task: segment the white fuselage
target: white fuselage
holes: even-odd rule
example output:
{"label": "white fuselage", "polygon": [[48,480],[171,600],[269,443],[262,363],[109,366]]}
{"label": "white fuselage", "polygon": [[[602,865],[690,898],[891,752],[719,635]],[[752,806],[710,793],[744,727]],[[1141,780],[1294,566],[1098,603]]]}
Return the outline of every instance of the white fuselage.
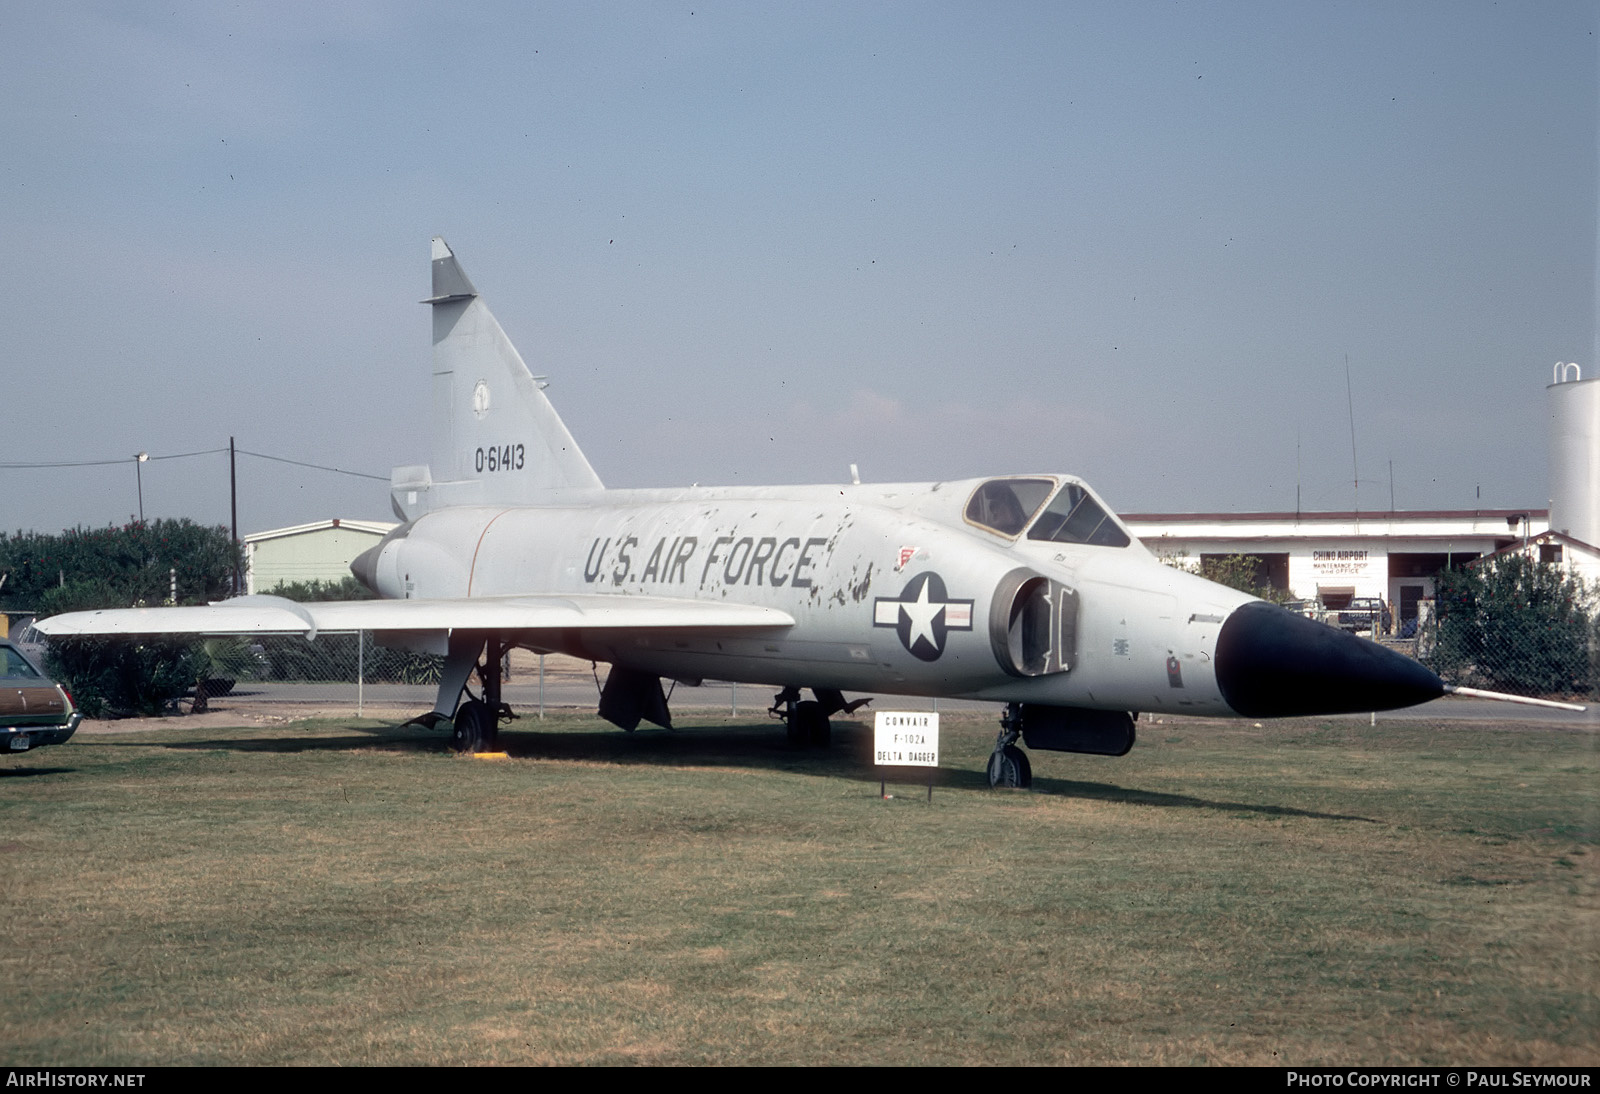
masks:
{"label": "white fuselage", "polygon": [[[1217,632],[1231,611],[1254,598],[1162,564],[1137,543],[1113,548],[1002,536],[963,519],[975,481],[925,484],[561,492],[542,505],[454,507],[423,515],[386,542],[375,569],[383,597],[431,599],[539,594],[613,594],[723,601],[780,608],[796,620],[790,629],[741,637],[666,631],[586,632],[579,641],[547,633],[522,634],[517,641],[534,648],[562,649],[679,680],[712,679],[857,691],[941,695],[1117,710],[1229,714],[1216,683],[1212,659]],[[1032,653],[1015,635],[1032,619]]]}

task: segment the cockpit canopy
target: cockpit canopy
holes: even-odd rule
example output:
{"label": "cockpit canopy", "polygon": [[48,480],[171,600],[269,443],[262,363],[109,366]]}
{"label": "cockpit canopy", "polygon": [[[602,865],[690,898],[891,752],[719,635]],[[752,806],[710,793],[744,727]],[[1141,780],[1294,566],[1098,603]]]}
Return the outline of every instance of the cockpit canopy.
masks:
{"label": "cockpit canopy", "polygon": [[1032,522],[1027,534],[1029,540],[1125,548],[1131,541],[1129,536],[1082,485],[1070,481],[1065,483],[1050,501],[1057,484],[1054,479],[1025,477],[988,480],[975,489],[964,514],[970,523],[1005,536],[1016,537]]}
{"label": "cockpit canopy", "polygon": [[993,479],[980,485],[974,492],[966,510],[966,520],[1006,536],[1017,536],[1050,496],[1057,484],[1052,480],[1035,478]]}

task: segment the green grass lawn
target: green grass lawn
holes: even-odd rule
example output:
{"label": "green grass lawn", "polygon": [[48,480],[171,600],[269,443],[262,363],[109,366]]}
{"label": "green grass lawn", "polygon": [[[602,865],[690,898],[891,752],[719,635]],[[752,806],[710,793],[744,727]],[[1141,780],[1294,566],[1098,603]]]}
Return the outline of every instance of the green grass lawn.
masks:
{"label": "green grass lawn", "polygon": [[502,735],[508,758],[454,757],[436,733],[342,720],[237,730],[183,729],[89,737],[5,760],[0,768],[3,1064],[318,1063],[1600,1063],[1597,758],[1593,734],[1529,728],[1333,722],[1140,724],[1141,743],[1124,759],[1034,753],[1034,792],[991,792],[981,772],[995,730],[990,719],[945,714],[942,770],[930,805],[915,773],[883,802],[869,762],[871,724],[839,723],[830,753],[792,752],[774,724],[694,715],[679,732],[620,733],[586,717],[520,722]]}

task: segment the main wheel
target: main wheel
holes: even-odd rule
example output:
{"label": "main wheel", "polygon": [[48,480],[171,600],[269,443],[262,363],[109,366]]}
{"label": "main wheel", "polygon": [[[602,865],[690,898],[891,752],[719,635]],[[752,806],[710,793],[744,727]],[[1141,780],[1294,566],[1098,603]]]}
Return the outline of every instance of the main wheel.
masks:
{"label": "main wheel", "polygon": [[803,701],[796,704],[791,721],[790,740],[805,746],[827,748],[831,742],[831,726],[821,703],[814,701]]}
{"label": "main wheel", "polygon": [[991,754],[988,766],[988,774],[991,787],[1025,789],[1031,785],[1031,765],[1025,753],[1014,745],[1007,745],[1003,748]]}
{"label": "main wheel", "polygon": [[804,748],[807,743],[806,729],[797,709],[797,704],[792,706],[785,719],[786,735],[788,744],[794,748]]}
{"label": "main wheel", "polygon": [[494,728],[493,715],[482,701],[470,700],[460,705],[453,721],[451,746],[456,752],[473,753],[483,751],[494,739]]}

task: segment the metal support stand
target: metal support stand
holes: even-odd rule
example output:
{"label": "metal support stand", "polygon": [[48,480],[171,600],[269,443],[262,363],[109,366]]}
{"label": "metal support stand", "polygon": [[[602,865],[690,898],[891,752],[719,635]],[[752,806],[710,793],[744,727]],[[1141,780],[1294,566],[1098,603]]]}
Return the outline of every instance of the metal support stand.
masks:
{"label": "metal support stand", "polygon": [[[929,768],[927,791],[927,802],[931,804],[932,793],[934,784],[934,776],[937,768]],[[886,779],[880,772],[880,800],[887,800],[886,787]]]}
{"label": "metal support stand", "polygon": [[1022,718],[1021,705],[1014,702],[1007,705],[1000,718],[1001,729],[996,739],[993,752],[999,753],[1009,746],[1014,746],[1021,737]]}
{"label": "metal support stand", "polygon": [[485,660],[480,669],[480,678],[483,684],[483,700],[497,720],[501,705],[501,661],[504,650],[503,644],[497,636],[491,634],[487,639],[485,650]]}

